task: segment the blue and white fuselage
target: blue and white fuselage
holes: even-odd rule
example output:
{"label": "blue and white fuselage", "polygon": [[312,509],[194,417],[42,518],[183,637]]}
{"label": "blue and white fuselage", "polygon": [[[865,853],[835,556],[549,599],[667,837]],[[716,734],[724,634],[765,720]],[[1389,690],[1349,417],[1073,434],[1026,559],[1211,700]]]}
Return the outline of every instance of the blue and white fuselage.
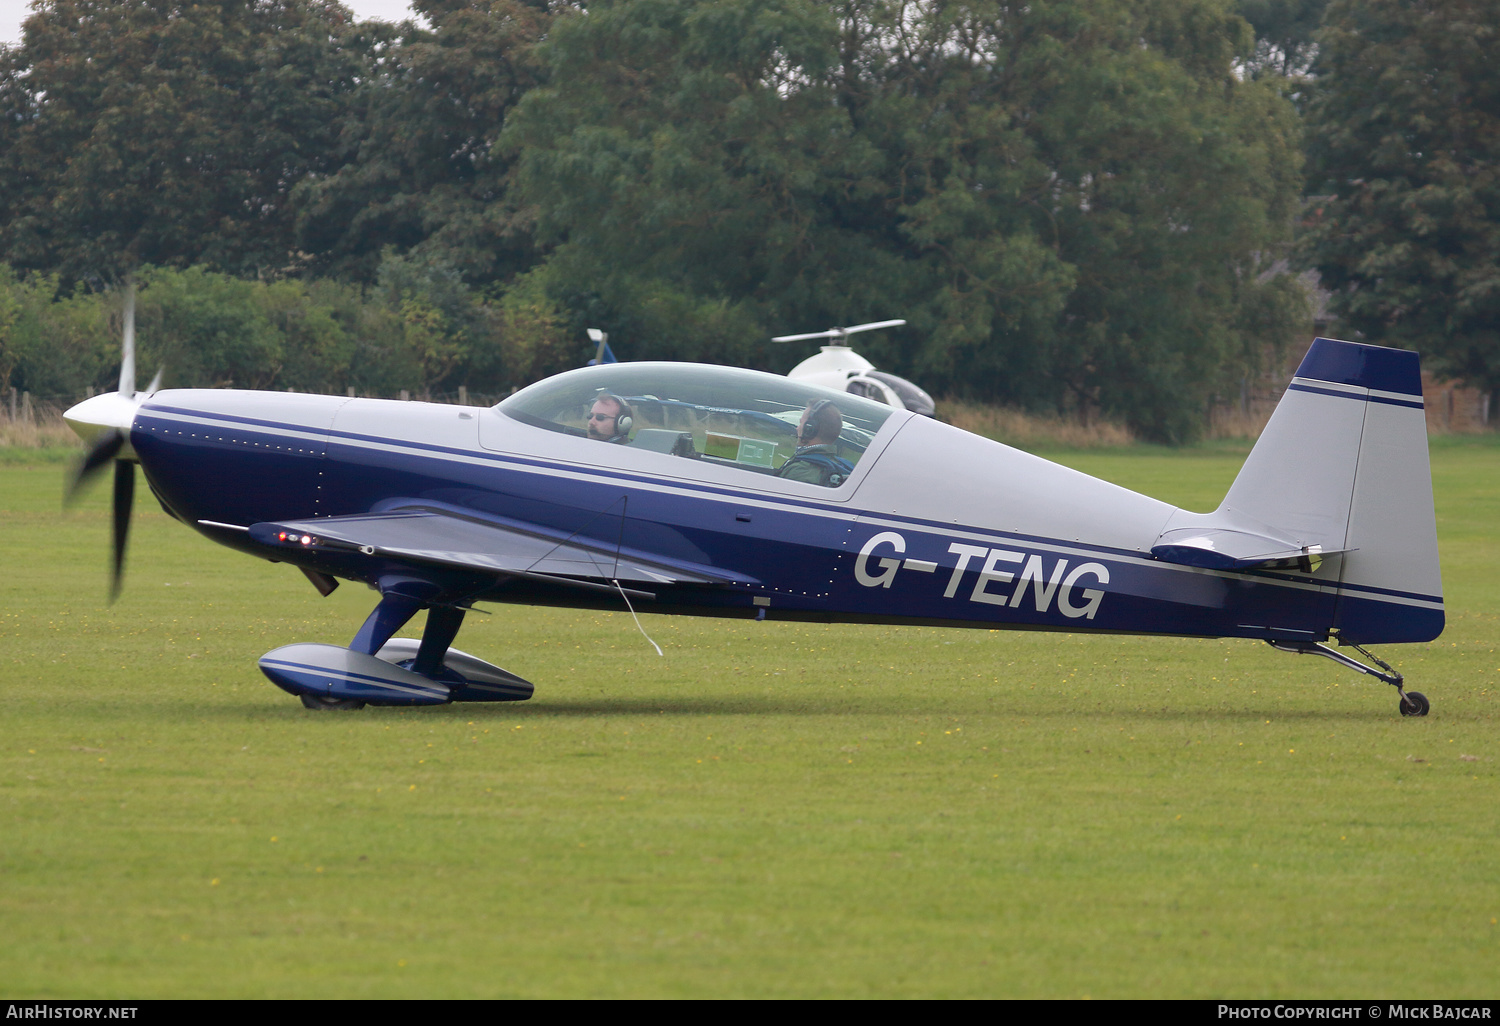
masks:
{"label": "blue and white fuselage", "polygon": [[[531,696],[529,682],[450,646],[474,602],[525,602],[742,617],[1255,638],[1289,651],[1321,654],[1401,688],[1400,674],[1378,672],[1323,645],[1427,641],[1443,630],[1443,607],[1417,354],[1319,338],[1314,344],[1223,503],[1212,513],[1194,514],[947,425],[866,399],[748,370],[685,364],[614,364],[568,372],[523,390],[492,409],[283,393],[180,389],[142,396],[123,377],[120,392],[80,403],[66,417],[93,445],[77,479],[116,463],[116,582],[137,460],[164,509],[214,540],[263,558],[297,565],[325,595],[342,579],[370,583],[381,600],[347,647],[308,643],[285,646],[261,658],[263,672],[312,707],[512,700]],[[421,642],[393,636],[420,609],[429,611]],[[1424,715],[1426,699],[1402,692],[1403,714]]]}
{"label": "blue and white fuselage", "polygon": [[[507,403],[493,409],[280,393],[179,390],[157,393],[137,411],[129,439],[155,493],[173,514],[221,543],[332,576],[367,581],[415,575],[431,582],[436,601],[540,601],[589,606],[621,605],[618,596],[569,582],[616,582],[618,560],[636,568],[622,586],[655,597],[644,609],[670,613],[1320,641],[1333,635],[1358,643],[1428,641],[1444,623],[1423,435],[1393,459],[1391,438],[1366,453],[1382,419],[1396,441],[1421,421],[1420,391],[1404,380],[1395,391],[1325,378],[1359,376],[1337,366],[1317,379],[1300,373],[1276,417],[1323,422],[1315,435],[1305,423],[1290,424],[1293,452],[1256,450],[1246,468],[1261,495],[1231,496],[1216,514],[1197,515],[932,420],[896,411],[882,418],[847,481],[833,489],[786,479],[757,468],[602,442],[512,416]],[[573,568],[558,560],[489,565],[465,556],[473,546],[422,549],[420,517],[401,545],[383,545],[381,531],[332,547],[269,541],[253,525],[294,523],[311,532],[319,521],[416,511],[435,523],[459,522],[540,539],[528,553],[556,544],[585,552]],[[627,364],[563,374],[588,390],[634,395],[640,381],[682,371],[680,365]],[[1414,481],[1421,491],[1392,526],[1364,509],[1409,497]],[[1218,538],[1256,540],[1214,566]],[[413,560],[391,552],[450,551],[452,560]],[[720,368],[700,368],[706,378],[750,374]]]}

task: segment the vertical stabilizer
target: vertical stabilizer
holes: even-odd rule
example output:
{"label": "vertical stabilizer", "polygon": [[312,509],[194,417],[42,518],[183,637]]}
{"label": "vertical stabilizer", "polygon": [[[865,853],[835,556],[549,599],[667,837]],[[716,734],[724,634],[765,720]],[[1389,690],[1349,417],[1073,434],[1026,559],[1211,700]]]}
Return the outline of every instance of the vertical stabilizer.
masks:
{"label": "vertical stabilizer", "polygon": [[1329,553],[1344,549],[1333,625],[1342,639],[1357,643],[1427,641],[1441,633],[1444,618],[1419,357],[1413,352],[1320,338],[1314,342],[1216,516],[1252,522]]}
{"label": "vertical stabilizer", "polygon": [[1320,338],[1311,347],[1222,504],[1210,515],[1175,510],[1151,551],[1160,560],[1210,569],[1286,575],[1315,588],[1327,601],[1282,610],[1288,621],[1261,623],[1268,637],[1285,640],[1322,639],[1332,635],[1353,643],[1429,641],[1443,631],[1444,619],[1419,358],[1412,352]]}

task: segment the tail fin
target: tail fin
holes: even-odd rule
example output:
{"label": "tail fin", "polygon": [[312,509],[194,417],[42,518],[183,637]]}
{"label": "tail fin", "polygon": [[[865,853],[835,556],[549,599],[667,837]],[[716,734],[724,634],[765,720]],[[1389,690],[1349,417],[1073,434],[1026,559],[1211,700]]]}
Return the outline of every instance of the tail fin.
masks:
{"label": "tail fin", "polygon": [[1218,511],[1203,517],[1180,513],[1172,518],[1153,552],[1170,561],[1225,568],[1297,566],[1310,573],[1319,557],[1328,561],[1312,578],[1338,587],[1330,625],[1343,640],[1359,643],[1430,641],[1443,631],[1444,616],[1419,361],[1417,353],[1322,338],[1314,342]]}

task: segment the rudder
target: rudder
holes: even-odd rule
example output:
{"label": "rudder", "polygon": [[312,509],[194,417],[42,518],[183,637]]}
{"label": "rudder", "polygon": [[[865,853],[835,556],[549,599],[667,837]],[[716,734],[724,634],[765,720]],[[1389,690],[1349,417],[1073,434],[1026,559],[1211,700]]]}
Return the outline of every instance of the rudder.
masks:
{"label": "rudder", "polygon": [[1341,640],[1362,644],[1428,641],[1442,633],[1444,618],[1419,357],[1413,352],[1318,337],[1309,350],[1219,509],[1205,516],[1178,512],[1163,532],[1152,554],[1176,562],[1221,569],[1251,569],[1295,566],[1298,552],[1307,554],[1308,566],[1318,557],[1338,554],[1339,564],[1326,566],[1314,577],[1337,585],[1328,623]]}
{"label": "rudder", "polygon": [[[1442,632],[1444,616],[1419,355],[1411,352],[1318,337],[1306,354],[1275,413],[1225,500],[1224,506],[1256,511],[1255,516],[1282,529],[1316,525],[1336,548],[1345,549],[1333,624],[1342,640],[1362,644],[1430,641]],[[1305,484],[1312,467],[1329,476],[1323,488]],[[1347,495],[1340,517],[1338,494]]]}

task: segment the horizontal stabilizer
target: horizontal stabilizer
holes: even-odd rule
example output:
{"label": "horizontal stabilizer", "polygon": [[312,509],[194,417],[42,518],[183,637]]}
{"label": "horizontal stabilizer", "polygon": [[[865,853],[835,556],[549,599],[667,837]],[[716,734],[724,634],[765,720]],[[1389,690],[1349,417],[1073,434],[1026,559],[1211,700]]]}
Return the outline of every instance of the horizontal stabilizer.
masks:
{"label": "horizontal stabilizer", "polygon": [[1151,549],[1154,558],[1180,565],[1222,570],[1240,570],[1260,568],[1298,568],[1310,573],[1322,558],[1350,550],[1326,550],[1317,545],[1298,546],[1284,539],[1246,530],[1186,527],[1166,530]]}

